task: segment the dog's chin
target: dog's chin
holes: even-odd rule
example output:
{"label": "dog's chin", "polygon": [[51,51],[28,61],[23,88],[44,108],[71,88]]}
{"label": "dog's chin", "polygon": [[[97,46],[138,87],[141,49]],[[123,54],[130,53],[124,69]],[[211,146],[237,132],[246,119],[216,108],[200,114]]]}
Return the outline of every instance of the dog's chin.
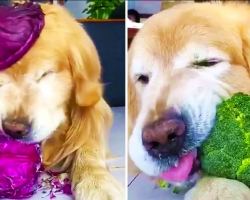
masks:
{"label": "dog's chin", "polygon": [[200,169],[201,171],[200,163],[197,157],[197,150],[195,149],[190,153],[189,153],[185,156],[179,159],[178,164],[178,165],[171,167],[166,171],[161,173],[160,177],[164,180],[168,182],[170,184],[174,186],[185,186],[195,184],[197,180],[199,180],[201,176],[200,175]]}
{"label": "dog's chin", "polygon": [[24,137],[20,139],[13,139],[16,141],[26,144],[38,144],[42,141],[38,140],[37,140],[31,136],[27,136],[25,137]]}
{"label": "dog's chin", "polygon": [[159,160],[157,161],[159,166],[161,166],[161,170],[160,170],[158,175],[154,177],[157,179],[163,180],[167,182],[173,186],[188,186],[196,183],[196,182],[200,177],[200,165],[199,161],[197,157],[197,151],[198,150],[194,149],[193,150],[178,158],[175,157],[175,160],[170,158]]}
{"label": "dog's chin", "polygon": [[29,144],[38,144],[42,141],[34,140],[36,139],[32,138],[32,136],[28,137],[27,137],[20,139],[15,139],[18,141],[22,143]]}
{"label": "dog's chin", "polygon": [[28,135],[28,136],[18,140],[19,141],[23,143],[30,144],[39,144],[51,136],[51,134],[48,135],[44,134],[32,133]]}
{"label": "dog's chin", "polygon": [[[29,133],[29,134],[19,139],[13,139],[15,140],[22,143],[29,144],[39,144],[50,136],[51,135],[45,136],[47,135],[43,135],[36,133],[32,132],[34,133]],[[14,138],[12,138],[8,135],[6,134],[2,131],[1,131],[4,136],[8,138],[12,139]]]}
{"label": "dog's chin", "polygon": [[200,178],[201,180],[201,174],[200,170],[194,173],[195,174],[190,175],[188,179],[183,181],[167,181],[170,185],[178,187],[182,187],[191,186],[195,185]]}

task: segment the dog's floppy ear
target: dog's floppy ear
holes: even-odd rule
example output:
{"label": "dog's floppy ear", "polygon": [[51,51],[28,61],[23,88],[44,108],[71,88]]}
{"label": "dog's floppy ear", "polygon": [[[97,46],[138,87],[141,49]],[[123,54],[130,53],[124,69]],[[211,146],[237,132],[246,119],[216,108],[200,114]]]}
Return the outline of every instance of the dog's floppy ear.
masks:
{"label": "dog's floppy ear", "polygon": [[108,147],[105,142],[105,138],[108,136],[108,132],[113,122],[113,115],[111,109],[102,97],[99,102],[92,106],[86,107],[80,107],[76,105],[72,105],[71,124],[64,124],[56,130],[52,137],[51,137],[42,143],[43,163],[44,166],[49,169],[56,166],[60,163],[60,170],[65,170],[70,166],[66,165],[72,163],[72,154],[83,145],[84,145],[90,140],[94,140],[96,141],[95,145],[102,145],[103,149],[107,155],[105,156],[110,156]]}
{"label": "dog's floppy ear", "polygon": [[[128,139],[127,137],[128,141],[132,133],[139,110],[139,103],[137,95],[135,86],[130,77],[131,64],[133,51],[131,47],[128,53]],[[131,175],[138,174],[140,171],[129,157],[128,160],[128,173]]]}
{"label": "dog's floppy ear", "polygon": [[[69,104],[68,110],[70,117],[70,121],[61,125],[50,138],[43,142],[42,148],[43,150],[43,165],[49,168],[53,167],[59,163],[62,168],[60,169],[66,169],[70,163],[72,163],[74,152],[91,139],[95,139],[97,145],[103,145],[105,136],[104,132],[107,132],[112,123],[112,114],[111,109],[102,97],[101,71],[101,67],[97,51],[91,39],[82,27],[74,21],[71,17],[68,19],[64,16],[64,23],[71,25],[71,30],[65,30],[66,33],[70,32],[70,34],[65,34],[65,41],[67,41],[66,51],[67,55],[67,64],[68,68],[72,74],[72,80],[74,87],[72,91],[72,98]],[[58,12],[59,7],[54,6],[55,10],[54,13]],[[66,16],[66,11],[61,13]],[[102,148],[105,148],[104,143]]]}
{"label": "dog's floppy ear", "polygon": [[61,171],[68,170],[76,154],[75,153],[80,147],[87,144],[92,146],[94,150],[95,146],[97,146],[103,149],[107,154],[108,150],[104,143],[106,134],[109,130],[113,120],[112,110],[102,97],[101,70],[98,54],[93,42],[81,25],[79,25],[67,10],[60,6],[56,5],[49,5],[41,4],[46,17],[47,27],[42,32],[47,34],[41,35],[41,39],[46,36],[51,32],[61,39],[61,44],[53,43],[61,49],[63,53],[57,56],[61,58],[62,62],[59,64],[62,70],[66,70],[71,72],[73,86],[71,99],[67,103],[65,111],[68,117],[68,120],[61,124],[49,138],[42,143],[42,151],[43,165],[48,169],[55,167]]}
{"label": "dog's floppy ear", "polygon": [[75,87],[75,99],[77,104],[82,107],[90,106],[95,104],[101,99],[102,95],[102,86],[100,82],[101,69],[101,65],[99,59],[97,51],[92,41],[85,31],[82,31],[83,34],[75,35],[77,36],[71,40],[75,40],[71,43],[73,44],[69,44],[69,62]]}

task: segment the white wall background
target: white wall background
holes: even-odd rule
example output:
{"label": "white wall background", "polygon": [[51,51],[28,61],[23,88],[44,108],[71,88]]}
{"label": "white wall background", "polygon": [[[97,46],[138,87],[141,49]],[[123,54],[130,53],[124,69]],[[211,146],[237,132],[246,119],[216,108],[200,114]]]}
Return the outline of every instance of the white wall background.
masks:
{"label": "white wall background", "polygon": [[76,1],[72,0],[70,0],[66,2],[64,6],[76,17],[74,18],[87,18],[87,15],[84,13],[81,12],[87,7],[86,1],[80,0]]}

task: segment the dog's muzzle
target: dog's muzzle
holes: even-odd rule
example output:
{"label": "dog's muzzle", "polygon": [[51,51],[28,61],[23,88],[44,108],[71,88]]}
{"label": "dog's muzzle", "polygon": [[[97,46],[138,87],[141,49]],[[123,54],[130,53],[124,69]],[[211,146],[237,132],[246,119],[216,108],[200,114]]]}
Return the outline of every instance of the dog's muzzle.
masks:
{"label": "dog's muzzle", "polygon": [[185,126],[184,122],[179,114],[173,109],[169,109],[168,111],[164,112],[160,118],[145,126],[142,131],[142,142],[146,151],[147,151],[149,155],[155,158],[162,159],[167,158],[170,156],[178,156],[184,144],[186,132],[185,131]]}
{"label": "dog's muzzle", "polygon": [[21,118],[23,119],[6,119],[2,121],[2,127],[5,134],[9,136],[13,139],[24,139],[28,135],[30,131],[30,127],[31,127],[27,119],[25,118]]}

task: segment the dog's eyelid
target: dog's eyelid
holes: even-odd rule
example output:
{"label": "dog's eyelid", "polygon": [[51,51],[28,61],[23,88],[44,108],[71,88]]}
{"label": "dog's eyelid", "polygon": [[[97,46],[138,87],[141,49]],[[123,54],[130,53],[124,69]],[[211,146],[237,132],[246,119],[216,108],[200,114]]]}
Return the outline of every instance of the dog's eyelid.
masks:
{"label": "dog's eyelid", "polygon": [[146,76],[151,77],[152,75],[152,73],[150,72],[137,72],[139,73],[134,73],[133,77],[134,76],[136,78],[138,78],[140,76]]}
{"label": "dog's eyelid", "polygon": [[37,82],[38,80],[38,82],[45,77],[50,74],[55,73],[55,71],[51,69],[46,71],[38,78]]}
{"label": "dog's eyelid", "polygon": [[211,58],[209,59],[205,59],[197,61],[194,62],[193,65],[203,67],[208,67],[213,66],[219,63],[223,62],[223,60],[221,59],[215,58]]}

